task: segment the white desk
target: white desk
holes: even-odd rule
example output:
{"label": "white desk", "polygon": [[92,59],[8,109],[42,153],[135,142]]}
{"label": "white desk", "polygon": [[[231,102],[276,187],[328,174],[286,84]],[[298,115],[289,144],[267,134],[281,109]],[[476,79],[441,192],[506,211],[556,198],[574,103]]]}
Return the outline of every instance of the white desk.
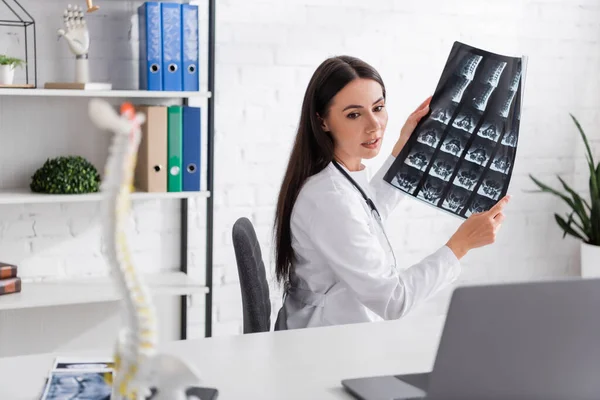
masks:
{"label": "white desk", "polygon": [[[427,371],[432,367],[443,325],[443,318],[409,318],[397,321],[351,325],[259,334],[232,336],[174,342],[164,345],[163,350],[182,356],[197,366],[202,373],[203,385],[220,389],[219,400],[240,399],[259,399],[270,400],[293,399],[352,399],[341,387],[340,381],[345,378]],[[31,356],[0,358],[0,399],[23,400],[37,400],[56,353]],[[59,355],[88,355],[92,353],[63,354]]]}

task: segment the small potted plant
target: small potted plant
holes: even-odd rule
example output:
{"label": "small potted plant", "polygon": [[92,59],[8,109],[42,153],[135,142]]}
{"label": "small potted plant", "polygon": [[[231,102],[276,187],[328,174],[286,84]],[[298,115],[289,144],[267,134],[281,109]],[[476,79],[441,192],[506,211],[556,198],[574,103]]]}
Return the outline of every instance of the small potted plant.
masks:
{"label": "small potted plant", "polygon": [[583,140],[587,152],[586,157],[589,170],[589,201],[577,193],[558,176],[564,192],[557,191],[529,175],[536,185],[543,191],[559,197],[568,204],[571,210],[565,218],[555,213],[555,219],[557,223],[564,232],[563,237],[568,234],[580,240],[581,264],[581,277],[600,277],[600,163],[595,164],[588,140],[582,128],[576,118],[570,114]]}
{"label": "small potted plant", "polygon": [[99,173],[92,163],[80,156],[59,156],[46,161],[40,168],[36,170],[31,179],[30,186],[31,191],[36,193],[55,194],[77,194],[94,193],[99,191],[101,182]]}
{"label": "small potted plant", "polygon": [[0,84],[7,85],[12,85],[14,80],[14,74],[16,67],[21,67],[26,62],[23,60],[18,58],[12,57],[2,54],[0,54]]}

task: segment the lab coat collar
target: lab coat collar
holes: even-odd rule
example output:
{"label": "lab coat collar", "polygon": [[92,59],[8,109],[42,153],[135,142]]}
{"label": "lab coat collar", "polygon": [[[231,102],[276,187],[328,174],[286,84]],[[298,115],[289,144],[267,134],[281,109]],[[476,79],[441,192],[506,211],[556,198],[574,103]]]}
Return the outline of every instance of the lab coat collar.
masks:
{"label": "lab coat collar", "polygon": [[[343,169],[364,189],[362,190],[368,189],[364,186],[368,186],[369,182],[369,177],[368,171],[369,171],[368,167],[361,163],[362,169],[358,171],[351,171],[346,168],[342,163],[338,163],[341,167]],[[341,174],[340,173],[333,164],[333,162],[331,162],[328,167],[333,169],[336,174]]]}

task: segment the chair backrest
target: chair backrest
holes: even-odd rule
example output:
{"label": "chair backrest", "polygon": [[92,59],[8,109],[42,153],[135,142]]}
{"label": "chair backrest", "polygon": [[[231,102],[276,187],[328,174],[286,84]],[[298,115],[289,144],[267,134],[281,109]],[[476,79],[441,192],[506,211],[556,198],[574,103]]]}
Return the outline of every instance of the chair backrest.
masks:
{"label": "chair backrest", "polygon": [[232,237],[240,282],[243,312],[243,333],[270,332],[271,305],[265,267],[260,246],[252,222],[243,216],[235,222],[232,231]]}

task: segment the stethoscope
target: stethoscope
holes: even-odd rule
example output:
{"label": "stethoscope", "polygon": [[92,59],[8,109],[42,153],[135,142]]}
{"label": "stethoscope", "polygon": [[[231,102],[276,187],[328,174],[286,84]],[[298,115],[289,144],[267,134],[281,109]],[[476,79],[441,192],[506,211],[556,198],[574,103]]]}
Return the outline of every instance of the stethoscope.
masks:
{"label": "stethoscope", "polygon": [[378,223],[382,233],[383,233],[388,244],[389,248],[394,260],[394,267],[396,267],[397,263],[395,255],[392,247],[384,228],[381,216],[373,201],[369,198],[363,190],[357,183],[335,160],[334,160],[332,161],[335,166],[350,182],[361,194],[370,209],[373,216]]}

